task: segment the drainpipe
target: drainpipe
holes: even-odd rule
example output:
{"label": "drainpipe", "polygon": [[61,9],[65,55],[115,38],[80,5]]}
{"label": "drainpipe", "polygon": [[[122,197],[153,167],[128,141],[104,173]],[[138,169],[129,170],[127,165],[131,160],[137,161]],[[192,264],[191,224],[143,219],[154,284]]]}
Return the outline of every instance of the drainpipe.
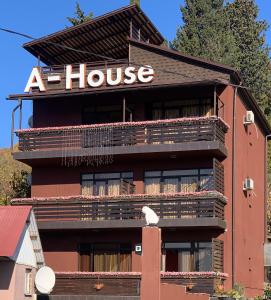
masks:
{"label": "drainpipe", "polygon": [[22,100],[20,99],[18,99],[18,105],[13,109],[12,114],[12,118],[11,135],[11,144],[10,148],[12,152],[13,151],[14,141],[14,119],[15,113],[18,108],[20,108],[20,115],[19,126],[21,130],[22,124]]}
{"label": "drainpipe", "polygon": [[232,138],[232,287],[234,286],[235,282],[235,186],[236,188],[235,179],[235,159],[236,139],[236,131],[235,133],[236,125],[236,101],[238,89],[238,85],[234,87],[233,108],[233,117]]}
{"label": "drainpipe", "polygon": [[264,222],[265,226],[264,228],[265,242],[267,242],[267,205],[269,196],[268,179],[268,140],[270,140],[271,138],[271,134],[267,135],[266,134],[265,141],[265,177],[264,181],[265,197],[264,217]]}

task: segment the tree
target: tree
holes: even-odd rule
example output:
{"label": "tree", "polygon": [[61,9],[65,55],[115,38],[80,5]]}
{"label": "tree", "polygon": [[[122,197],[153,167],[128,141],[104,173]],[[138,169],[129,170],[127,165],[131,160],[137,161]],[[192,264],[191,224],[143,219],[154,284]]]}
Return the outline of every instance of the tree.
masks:
{"label": "tree", "polygon": [[80,24],[81,24],[92,19],[93,17],[93,13],[91,12],[87,14],[89,15],[85,15],[84,11],[80,8],[79,2],[76,2],[76,4],[75,17],[67,17],[68,21],[74,26]]}
{"label": "tree", "polygon": [[26,171],[23,170],[19,172],[14,172],[12,178],[10,182],[10,184],[12,191],[12,197],[15,198],[25,198],[30,197],[31,193],[30,174]]}
{"label": "tree", "polygon": [[22,170],[23,171],[27,172],[29,175],[31,171],[31,168],[13,159],[10,149],[0,149],[0,205],[4,205],[8,204],[10,200],[14,197],[14,192],[12,188],[11,182],[13,178],[14,173],[20,174]]}
{"label": "tree", "polygon": [[174,40],[172,44],[174,48],[190,55],[205,58],[213,61],[220,62],[231,65],[238,65],[238,58],[239,52],[233,35],[230,29],[230,25],[224,10],[224,0],[186,0],[185,5],[181,7],[181,11],[184,25],[177,30],[176,38]]}
{"label": "tree", "polygon": [[259,10],[254,0],[236,0],[226,5],[225,10],[230,23],[230,28],[236,40],[239,50],[239,65],[241,74],[244,81],[244,85],[250,87],[253,94],[258,103],[270,119],[271,109],[270,103],[271,99],[271,73],[269,51],[266,41],[266,32],[268,28],[268,24],[264,21],[258,19]]}
{"label": "tree", "polygon": [[130,0],[130,4],[135,4],[133,3],[138,4],[136,5],[140,7],[140,0]]}

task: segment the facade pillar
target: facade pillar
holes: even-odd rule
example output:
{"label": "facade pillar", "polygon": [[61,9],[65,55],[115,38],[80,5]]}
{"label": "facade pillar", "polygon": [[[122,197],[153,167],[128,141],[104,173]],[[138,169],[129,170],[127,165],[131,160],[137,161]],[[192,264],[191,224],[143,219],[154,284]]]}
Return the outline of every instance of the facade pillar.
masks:
{"label": "facade pillar", "polygon": [[161,278],[160,274],[161,268],[161,229],[157,227],[149,227],[147,226],[142,228],[142,267],[141,290],[141,300],[160,300],[160,288]]}

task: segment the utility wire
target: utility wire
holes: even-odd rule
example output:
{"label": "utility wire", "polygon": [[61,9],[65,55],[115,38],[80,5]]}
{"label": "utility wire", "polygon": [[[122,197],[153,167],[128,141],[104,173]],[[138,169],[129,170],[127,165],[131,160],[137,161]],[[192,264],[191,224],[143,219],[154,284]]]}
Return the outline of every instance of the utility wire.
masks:
{"label": "utility wire", "polygon": [[[48,41],[43,41],[44,43],[68,50],[75,52],[84,54],[88,54],[101,58],[105,60],[109,60],[114,61],[119,63],[123,63],[124,62],[119,59],[117,59],[99,54],[89,51],[82,50],[71,47],[54,42]],[[165,69],[159,68],[155,68],[155,70],[165,73],[170,74],[177,75],[198,81],[198,78],[182,73]],[[0,31],[1,31],[12,34],[21,36],[32,40],[37,40],[33,36],[8,29],[0,27]],[[136,62],[130,61],[129,63],[135,66],[140,67],[146,67],[146,65],[143,65]],[[238,85],[239,88],[250,90],[250,88],[242,85]],[[218,80],[214,80],[215,82],[220,83],[222,83]],[[236,85],[228,83],[226,83],[232,86],[236,86]],[[151,69],[154,69],[150,66],[147,66]]]}

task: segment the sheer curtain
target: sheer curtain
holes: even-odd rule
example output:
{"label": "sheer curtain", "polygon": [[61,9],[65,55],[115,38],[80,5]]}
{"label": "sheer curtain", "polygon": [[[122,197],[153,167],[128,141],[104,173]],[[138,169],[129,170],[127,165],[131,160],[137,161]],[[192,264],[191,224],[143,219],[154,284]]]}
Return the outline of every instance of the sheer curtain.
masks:
{"label": "sheer curtain", "polygon": [[[190,176],[188,177],[182,177],[181,180],[180,188],[181,192],[187,193],[191,192],[195,192],[197,191],[198,179],[196,176]],[[194,211],[191,209],[193,202],[194,201],[187,201],[182,204],[183,205],[182,212],[182,218],[191,218],[196,217],[196,211]]]}
{"label": "sheer curtain", "polygon": [[105,196],[106,194],[106,182],[102,182],[101,180],[101,182],[97,181],[96,183],[97,195],[100,196]]}
{"label": "sheer curtain", "polygon": [[120,180],[109,180],[108,183],[108,195],[111,196],[116,196],[120,195]]}
{"label": "sheer curtain", "polygon": [[86,181],[82,182],[82,195],[86,196],[93,195],[93,181]]}
{"label": "sheer curtain", "polygon": [[178,266],[179,271],[184,272],[190,272],[194,270],[191,270],[191,255],[189,250],[186,251],[182,250],[183,251],[179,251],[179,256],[178,260],[179,264],[179,268]]}
{"label": "sheer curtain", "polygon": [[165,179],[164,182],[164,187],[163,192],[166,193],[177,193],[178,191],[178,178],[168,178],[170,179]]}
{"label": "sheer curtain", "polygon": [[197,186],[198,178],[195,176],[191,176],[187,177],[182,177],[181,180],[180,188],[181,192],[193,192],[197,191]]}
{"label": "sheer curtain", "polygon": [[122,272],[130,272],[132,268],[131,265],[132,267],[132,263],[131,254],[129,253],[120,253],[120,262],[119,271]]}
{"label": "sheer curtain", "polygon": [[148,178],[150,179],[145,179],[145,193],[148,194],[159,194],[160,192],[160,178]]}

